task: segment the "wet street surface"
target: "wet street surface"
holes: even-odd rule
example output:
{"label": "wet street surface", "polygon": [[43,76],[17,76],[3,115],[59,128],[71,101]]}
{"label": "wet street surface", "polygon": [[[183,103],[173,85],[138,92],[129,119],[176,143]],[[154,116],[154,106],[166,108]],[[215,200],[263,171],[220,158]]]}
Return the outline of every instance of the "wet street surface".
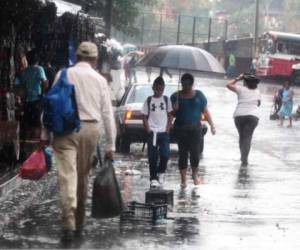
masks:
{"label": "wet street surface", "polygon": [[[300,229],[300,174],[298,149],[300,148],[300,121],[294,123],[293,128],[287,128],[287,121],[282,128],[278,126],[279,122],[269,120],[273,95],[278,85],[268,84],[261,84],[262,99],[261,118],[255,133],[248,167],[240,167],[237,131],[233,122],[232,116],[236,103],[236,96],[225,88],[225,80],[197,80],[202,90],[207,96],[210,110],[216,125],[217,133],[214,137],[209,132],[206,136],[203,157],[200,164],[204,182],[199,188],[195,188],[190,177],[186,191],[180,189],[179,172],[177,168],[177,146],[172,144],[172,157],[167,172],[164,188],[174,190],[174,207],[168,214],[169,219],[160,221],[157,225],[143,222],[131,222],[121,223],[119,218],[100,220],[91,218],[91,191],[89,195],[84,240],[75,242],[69,248],[96,249],[202,249],[206,250],[277,249],[300,249],[299,233]],[[38,182],[24,181],[22,185],[0,201],[0,248],[33,248],[41,249],[65,248],[60,242],[61,231],[59,201],[56,172],[55,169]],[[149,188],[149,175],[146,154],[142,152],[142,145],[134,144],[130,155],[116,155],[116,170],[124,201],[145,202],[145,193]],[[300,91],[296,88],[294,110],[300,102]],[[91,172],[90,187],[97,170]]]}

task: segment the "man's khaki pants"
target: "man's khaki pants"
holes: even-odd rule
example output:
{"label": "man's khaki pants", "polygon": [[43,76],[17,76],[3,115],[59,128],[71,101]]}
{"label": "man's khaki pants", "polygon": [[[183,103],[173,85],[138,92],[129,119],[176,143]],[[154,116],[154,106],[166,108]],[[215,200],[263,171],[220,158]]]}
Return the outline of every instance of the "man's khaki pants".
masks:
{"label": "man's khaki pants", "polygon": [[87,196],[89,171],[92,164],[92,160],[96,147],[97,143],[99,140],[99,124],[91,122],[81,122],[81,130],[77,133],[73,133],[67,136],[55,137],[53,142],[54,154],[58,171],[58,175],[60,191],[60,195],[62,208],[62,216],[64,229],[75,230],[82,230],[84,222],[85,212],[85,205]]}

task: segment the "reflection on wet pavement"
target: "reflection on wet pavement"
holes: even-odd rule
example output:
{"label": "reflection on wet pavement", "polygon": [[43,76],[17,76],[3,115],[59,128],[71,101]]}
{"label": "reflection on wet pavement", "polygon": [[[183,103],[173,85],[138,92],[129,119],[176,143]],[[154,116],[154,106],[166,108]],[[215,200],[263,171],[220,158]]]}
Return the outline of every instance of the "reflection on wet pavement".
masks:
{"label": "reflection on wet pavement", "polygon": [[[93,219],[90,215],[91,192],[89,196],[84,241],[76,241],[70,248],[93,249],[173,249],[238,249],[276,249],[300,249],[300,241],[298,236],[300,228],[300,182],[299,155],[297,151],[300,145],[299,123],[295,122],[294,129],[279,128],[276,121],[270,121],[269,116],[273,94],[278,86],[270,85],[261,85],[263,99],[260,123],[255,133],[248,167],[240,167],[236,130],[232,119],[232,115],[236,102],[235,96],[224,89],[225,81],[215,81],[204,81],[199,84],[208,97],[209,107],[217,126],[217,134],[214,138],[208,133],[205,139],[205,147],[200,172],[204,182],[196,188],[189,177],[187,189],[181,190],[179,183],[179,173],[177,167],[177,148],[172,144],[172,158],[166,176],[165,188],[174,190],[174,207],[168,211],[168,219],[160,221],[155,225],[148,222],[120,222],[119,218],[100,220]],[[26,182],[19,188],[14,191],[5,199],[1,200],[0,215],[0,248],[65,248],[60,243],[60,211],[55,169],[39,182]],[[141,151],[141,145],[135,144],[131,156],[117,156],[116,170],[124,201],[145,201],[145,193],[149,188],[149,175],[146,154]],[[295,103],[299,101],[299,92],[297,88]],[[93,177],[91,177],[90,187],[91,189]],[[90,174],[94,176],[97,170]]]}

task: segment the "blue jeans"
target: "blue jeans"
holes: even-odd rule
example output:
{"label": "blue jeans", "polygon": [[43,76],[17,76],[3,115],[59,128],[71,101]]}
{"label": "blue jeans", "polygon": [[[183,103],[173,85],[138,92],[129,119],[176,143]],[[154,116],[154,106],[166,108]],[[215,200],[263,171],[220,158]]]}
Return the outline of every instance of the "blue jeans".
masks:
{"label": "blue jeans", "polygon": [[148,134],[147,142],[148,154],[149,165],[150,175],[150,180],[158,180],[158,173],[165,173],[170,153],[170,138],[168,133],[157,133],[157,141],[156,146],[153,146],[153,133],[149,133],[151,134]]}

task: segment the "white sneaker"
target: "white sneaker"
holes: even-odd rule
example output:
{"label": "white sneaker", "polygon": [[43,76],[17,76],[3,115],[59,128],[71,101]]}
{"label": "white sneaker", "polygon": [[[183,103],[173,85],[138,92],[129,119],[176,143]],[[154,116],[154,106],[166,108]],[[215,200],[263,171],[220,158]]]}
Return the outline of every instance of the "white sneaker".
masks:
{"label": "white sneaker", "polygon": [[163,185],[165,181],[165,174],[163,173],[159,173],[158,176],[160,185]]}
{"label": "white sneaker", "polygon": [[151,188],[156,188],[160,187],[160,183],[156,180],[151,180],[150,187]]}

